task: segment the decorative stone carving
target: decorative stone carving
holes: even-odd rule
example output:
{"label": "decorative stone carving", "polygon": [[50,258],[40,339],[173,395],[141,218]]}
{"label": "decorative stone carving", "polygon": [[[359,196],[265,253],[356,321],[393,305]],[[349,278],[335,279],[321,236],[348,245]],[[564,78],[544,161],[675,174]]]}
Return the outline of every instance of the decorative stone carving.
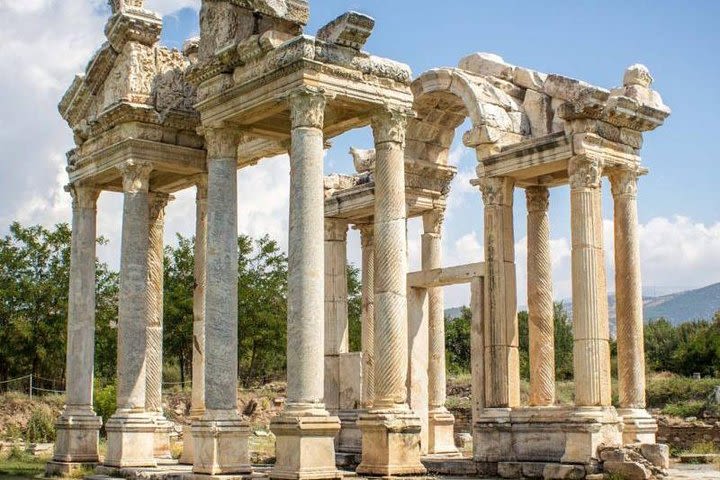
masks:
{"label": "decorative stone carving", "polygon": [[153,169],[152,163],[144,162],[128,161],[118,167],[122,174],[123,178],[123,191],[126,193],[148,192],[150,174]]}
{"label": "decorative stone carving", "polygon": [[243,132],[237,128],[227,127],[221,127],[217,128],[203,128],[203,134],[206,140],[206,147],[208,154],[208,159],[219,159],[236,158],[238,147],[243,139]]}
{"label": "decorative stone carving", "polygon": [[602,163],[600,160],[584,156],[576,156],[571,159],[568,169],[570,185],[572,189],[589,188],[599,188],[602,175]]}
{"label": "decorative stone carving", "polygon": [[619,196],[630,196],[634,197],[637,196],[638,188],[638,178],[641,174],[637,170],[624,168],[619,169],[615,169],[610,172],[611,188],[612,194],[614,197]]}
{"label": "decorative stone carving", "polygon": [[376,153],[375,149],[370,149],[364,150],[351,147],[350,150],[350,154],[352,155],[355,168],[358,173],[372,172],[375,167],[375,163]]}
{"label": "decorative stone carving", "polygon": [[504,205],[512,202],[512,188],[508,193],[507,184],[507,179],[503,177],[484,177],[486,178],[481,178],[476,182],[482,193],[483,197],[483,201],[486,206],[495,205]]}
{"label": "decorative stone carving", "polygon": [[129,8],[140,9],[144,8],[144,0],[108,0],[113,14],[119,13]]}
{"label": "decorative stone carving", "polygon": [[372,127],[376,145],[391,142],[400,144],[404,146],[405,140],[408,113],[401,111],[387,109],[380,112],[373,117]]}
{"label": "decorative stone carving", "polygon": [[549,205],[549,190],[546,188],[529,188],[526,191],[527,207],[528,212],[547,212]]}
{"label": "decorative stone carving", "polygon": [[322,92],[310,89],[303,89],[292,92],[288,98],[290,104],[291,118],[292,129],[304,127],[322,129],[324,125],[324,119],[326,99]]}
{"label": "decorative stone carving", "polygon": [[64,188],[72,197],[72,206],[73,210],[82,209],[96,209],[97,205],[97,200],[100,193],[100,188],[74,185],[69,185]]}
{"label": "decorative stone carving", "polygon": [[374,18],[355,12],[347,12],[326,25],[319,30],[317,34],[317,39],[358,50],[361,50],[371,35],[375,22]]}

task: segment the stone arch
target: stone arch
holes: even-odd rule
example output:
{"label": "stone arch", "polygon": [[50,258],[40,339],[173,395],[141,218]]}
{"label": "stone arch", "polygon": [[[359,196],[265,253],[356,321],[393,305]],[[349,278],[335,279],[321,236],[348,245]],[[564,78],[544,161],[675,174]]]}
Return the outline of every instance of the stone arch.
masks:
{"label": "stone arch", "polygon": [[521,107],[521,101],[511,96],[484,77],[477,76],[455,68],[431,69],[424,73],[413,82],[412,87],[416,117],[408,121],[406,157],[411,160],[447,164],[449,151],[455,136],[456,129],[469,117],[474,129],[486,126],[505,133],[526,134],[527,119]]}

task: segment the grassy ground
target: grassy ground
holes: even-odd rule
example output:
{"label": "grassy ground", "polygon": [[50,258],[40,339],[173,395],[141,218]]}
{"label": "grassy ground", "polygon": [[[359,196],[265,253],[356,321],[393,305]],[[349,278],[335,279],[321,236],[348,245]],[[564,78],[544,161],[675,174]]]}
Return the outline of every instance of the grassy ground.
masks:
{"label": "grassy ground", "polygon": [[4,480],[11,480],[22,479],[39,478],[43,477],[46,463],[50,457],[37,457],[20,450],[16,449],[0,457],[0,477]]}

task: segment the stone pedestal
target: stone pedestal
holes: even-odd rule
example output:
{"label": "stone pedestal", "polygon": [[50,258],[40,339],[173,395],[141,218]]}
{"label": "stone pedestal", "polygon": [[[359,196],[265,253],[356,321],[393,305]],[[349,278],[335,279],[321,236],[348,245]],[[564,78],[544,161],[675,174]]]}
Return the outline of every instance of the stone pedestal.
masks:
{"label": "stone pedestal", "polygon": [[252,471],[249,461],[249,445],[248,441],[250,430],[249,425],[241,419],[236,410],[214,410],[206,412],[201,419],[193,422],[192,431],[192,436],[194,443],[194,456],[193,473],[196,478],[203,478],[230,475],[246,474]]}
{"label": "stone pedestal", "polygon": [[645,408],[621,408],[617,408],[618,415],[622,417],[623,427],[623,444],[641,443],[648,444],[652,444],[656,442],[656,436],[658,428],[657,422],[648,412]]}
{"label": "stone pedestal", "polygon": [[73,198],[73,212],[69,302],[68,306],[67,375],[67,403],[56,425],[57,436],[53,458],[45,471],[50,475],[67,475],[87,464],[98,463],[98,433],[103,421],[93,412],[93,387],[95,310],[96,202],[100,191],[93,188],[71,186],[69,190]]}
{"label": "stone pedestal", "polygon": [[566,432],[565,451],[561,463],[571,463],[588,464],[599,460],[598,451],[599,446],[622,446],[622,423],[614,407],[576,407],[572,415],[567,416],[566,422],[570,425]]}
{"label": "stone pedestal", "polygon": [[131,467],[152,467],[157,464],[153,456],[156,425],[154,413],[146,411],[147,332],[149,277],[148,261],[149,243],[149,177],[152,169],[150,165],[130,161],[122,166],[124,197],[121,256],[118,333],[118,352],[117,411],[107,422],[108,449],[104,465],[118,468]]}
{"label": "stone pedestal", "polygon": [[363,435],[362,461],[357,472],[366,475],[400,475],[423,474],[427,471],[420,461],[420,420],[407,407],[408,344],[407,271],[407,254],[404,152],[406,117],[404,113],[386,111],[378,114],[372,121],[376,148],[375,193],[375,324],[374,346],[375,378],[373,406],[369,413],[361,415],[358,423]]}
{"label": "stone pedestal", "polygon": [[289,479],[311,479],[336,478],[334,438],[340,428],[340,419],[327,413],[324,403],[324,357],[325,335],[324,306],[324,193],[323,160],[324,138],[323,129],[326,98],[321,94],[311,90],[294,91],[289,98],[292,128],[290,158],[291,167],[288,272],[288,340],[287,357],[288,397],[285,410],[273,420],[270,427],[276,438],[276,463],[270,474],[270,478]]}

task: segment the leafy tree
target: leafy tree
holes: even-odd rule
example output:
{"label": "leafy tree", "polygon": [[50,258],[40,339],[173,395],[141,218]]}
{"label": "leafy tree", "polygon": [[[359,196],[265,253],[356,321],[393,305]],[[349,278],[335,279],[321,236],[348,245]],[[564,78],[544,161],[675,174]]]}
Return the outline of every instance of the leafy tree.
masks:
{"label": "leafy tree", "polygon": [[193,299],[195,283],[194,270],[194,238],[187,238],[177,235],[178,243],[177,247],[166,246],[164,254],[164,284],[163,347],[166,363],[174,362],[179,366],[180,382],[185,382],[186,376],[191,374],[192,366],[193,336]]}
{"label": "leafy tree", "polygon": [[360,276],[360,269],[348,263],[347,270],[348,311],[349,333],[349,347],[351,352],[357,352],[362,350],[362,329],[361,320],[362,298],[362,286]]}
{"label": "leafy tree", "polygon": [[451,319],[446,317],[446,364],[449,371],[456,374],[469,372],[471,367],[471,354],[470,341],[472,317],[472,311],[466,307],[462,307],[460,318]]}

